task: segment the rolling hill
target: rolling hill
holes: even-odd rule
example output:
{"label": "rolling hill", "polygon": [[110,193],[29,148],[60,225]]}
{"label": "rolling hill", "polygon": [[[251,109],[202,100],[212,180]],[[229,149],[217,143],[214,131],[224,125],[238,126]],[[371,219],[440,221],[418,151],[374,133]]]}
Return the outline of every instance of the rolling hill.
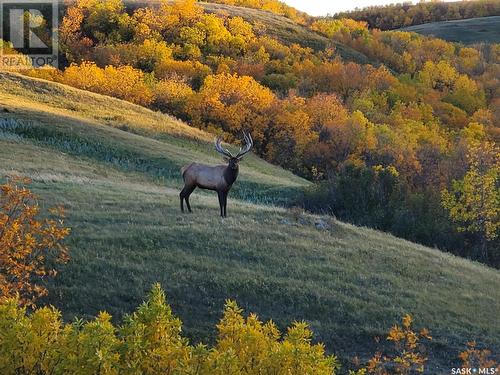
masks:
{"label": "rolling hill", "polygon": [[192,160],[216,164],[220,159],[213,149],[210,135],[190,127],[172,118],[123,101],[12,73],[0,72],[0,179],[14,173],[30,177],[44,207],[62,203],[67,209],[68,225],[73,229],[68,242],[72,259],[49,285],[49,297],[44,301],[61,309],[67,321],[77,317],[89,318],[106,309],[118,319],[138,304],[153,282],[159,281],[166,290],[175,313],[184,321],[186,334],[195,341],[212,339],[208,333],[221,315],[225,298],[233,298],[248,311],[256,312],[263,319],[272,319],[282,327],[296,319],[309,321],[315,334],[314,339],[325,343],[329,351],[338,354],[345,360],[356,355],[365,358],[377,348],[372,338],[382,335],[407,312],[414,315],[417,326],[430,328],[434,338],[431,344],[429,373],[441,373],[457,362],[456,356],[468,340],[474,339],[498,353],[500,346],[500,272],[488,267],[405,241],[383,233],[339,222],[329,217],[314,216],[278,206],[290,202],[310,183],[252,155],[242,162],[241,175],[229,197],[228,219],[219,219],[216,197],[212,194],[196,191],[192,198],[193,214],[181,214],[179,208],[180,166]]}
{"label": "rolling hill", "polygon": [[465,44],[482,43],[500,43],[500,16],[492,16],[490,17],[484,17],[459,20],[436,22],[419,25],[403,28],[400,30],[414,32],[435,37],[454,42],[460,42]]}

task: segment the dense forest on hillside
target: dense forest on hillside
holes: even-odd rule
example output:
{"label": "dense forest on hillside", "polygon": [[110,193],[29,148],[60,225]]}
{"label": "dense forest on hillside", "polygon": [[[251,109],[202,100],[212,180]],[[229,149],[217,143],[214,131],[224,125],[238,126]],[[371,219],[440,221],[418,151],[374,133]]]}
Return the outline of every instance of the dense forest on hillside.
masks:
{"label": "dense forest on hillside", "polygon": [[[334,214],[341,219],[387,231],[406,238],[498,266],[498,226],[499,204],[498,179],[499,157],[497,144],[500,120],[500,45],[495,44],[466,47],[412,33],[370,30],[365,22],[351,20],[319,19],[307,27],[331,40],[331,47],[319,52],[296,44],[286,44],[268,36],[265,26],[223,13],[207,13],[193,0],[165,2],[128,11],[120,0],[106,1],[78,1],[67,10],[59,32],[67,67],[61,70],[28,70],[26,74],[117,97],[172,114],[200,128],[224,135],[229,142],[240,139],[242,130],[250,131],[255,141],[255,151],[268,160],[318,182],[298,203],[309,209]],[[340,42],[368,56],[373,63],[364,65],[340,59],[334,48]]]}
{"label": "dense forest on hillside", "polygon": [[409,2],[379,6],[372,6],[352,11],[336,13],[333,17],[337,19],[345,18],[360,21],[367,21],[369,28],[377,28],[383,30],[387,30],[433,22],[465,19],[479,17],[496,16],[500,15],[500,1],[496,0],[475,0],[471,1],[446,2],[438,1],[432,1],[426,2],[422,1],[416,4]]}

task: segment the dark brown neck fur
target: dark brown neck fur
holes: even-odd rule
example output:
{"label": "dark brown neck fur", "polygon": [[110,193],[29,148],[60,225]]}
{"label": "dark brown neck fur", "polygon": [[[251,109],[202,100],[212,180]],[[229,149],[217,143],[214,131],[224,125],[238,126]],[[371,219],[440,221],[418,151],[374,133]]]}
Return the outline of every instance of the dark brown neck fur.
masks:
{"label": "dark brown neck fur", "polygon": [[239,172],[239,168],[238,166],[234,169],[229,166],[227,166],[225,170],[223,175],[226,182],[228,186],[228,191],[237,178]]}

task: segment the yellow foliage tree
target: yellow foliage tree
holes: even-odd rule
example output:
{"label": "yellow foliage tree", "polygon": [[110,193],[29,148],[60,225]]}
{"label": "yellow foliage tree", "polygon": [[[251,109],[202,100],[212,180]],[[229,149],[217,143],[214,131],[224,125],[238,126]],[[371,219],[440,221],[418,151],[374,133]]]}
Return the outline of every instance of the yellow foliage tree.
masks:
{"label": "yellow foliage tree", "polygon": [[269,136],[266,153],[270,160],[298,171],[301,164],[300,156],[304,155],[308,147],[311,147],[318,139],[318,133],[312,129],[310,116],[307,112],[305,103],[305,99],[295,96],[291,96],[283,100],[276,101],[272,111],[272,122],[268,131]]}
{"label": "yellow foliage tree", "polygon": [[307,101],[306,111],[310,115],[313,126],[315,130],[319,131],[323,129],[328,129],[328,127],[345,123],[348,117],[348,111],[340,100],[336,94],[325,94],[321,93],[314,96]]}
{"label": "yellow foliage tree", "polygon": [[158,63],[155,68],[155,76],[159,79],[183,79],[190,83],[194,86],[199,87],[205,78],[207,76],[211,73],[211,69],[207,66],[197,61],[181,61],[170,59],[166,59]]}
{"label": "yellow foliage tree", "polygon": [[264,138],[264,132],[268,124],[268,112],[275,98],[271,90],[261,85],[252,78],[247,76],[240,76],[223,73],[216,75],[211,75],[206,78],[199,93],[193,101],[188,111],[195,125],[202,127],[214,125],[224,131],[239,137],[242,130],[250,131],[258,146]]}
{"label": "yellow foliage tree", "polygon": [[278,329],[272,321],[265,323],[261,322],[255,314],[251,314],[246,319],[242,316],[243,310],[233,301],[227,301],[223,318],[217,326],[218,330],[217,344],[211,358],[210,366],[215,370],[214,374],[262,374],[269,373],[283,375],[293,374],[330,375],[338,365],[334,356],[326,356],[323,345],[311,343],[312,333],[308,328],[307,324],[302,322],[296,322],[289,327],[286,335],[280,340],[281,335]]}
{"label": "yellow foliage tree", "polygon": [[154,94],[155,95],[154,106],[160,110],[174,115],[182,118],[186,112],[186,107],[193,96],[194,92],[189,85],[182,80],[176,79],[169,79],[167,80],[162,80],[155,85]]}
{"label": "yellow foliage tree", "polygon": [[487,249],[487,242],[497,238],[500,227],[500,190],[499,186],[500,168],[500,153],[498,147],[492,142],[485,141],[483,142],[472,142],[469,147],[467,158],[469,162],[469,169],[462,180],[453,180],[451,191],[445,189],[442,193],[442,204],[449,212],[450,218],[459,224],[458,230],[470,232],[478,234],[481,242],[482,257],[488,258]]}
{"label": "yellow foliage tree", "polygon": [[456,70],[449,62],[443,60],[436,64],[431,61],[427,61],[419,75],[420,80],[429,87],[434,88],[440,90],[451,89],[459,76],[458,72]]}

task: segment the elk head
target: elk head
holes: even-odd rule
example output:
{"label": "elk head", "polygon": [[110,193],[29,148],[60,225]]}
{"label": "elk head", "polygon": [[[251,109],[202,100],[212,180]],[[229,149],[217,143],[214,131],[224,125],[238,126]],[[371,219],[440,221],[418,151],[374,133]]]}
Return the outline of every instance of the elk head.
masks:
{"label": "elk head", "polygon": [[250,135],[244,132],[243,133],[244,138],[245,142],[245,146],[241,147],[237,155],[233,156],[231,152],[221,146],[222,138],[218,136],[215,141],[215,145],[216,151],[223,155],[225,160],[228,164],[229,168],[234,170],[238,169],[238,165],[243,156],[249,152],[253,146],[253,141]]}

